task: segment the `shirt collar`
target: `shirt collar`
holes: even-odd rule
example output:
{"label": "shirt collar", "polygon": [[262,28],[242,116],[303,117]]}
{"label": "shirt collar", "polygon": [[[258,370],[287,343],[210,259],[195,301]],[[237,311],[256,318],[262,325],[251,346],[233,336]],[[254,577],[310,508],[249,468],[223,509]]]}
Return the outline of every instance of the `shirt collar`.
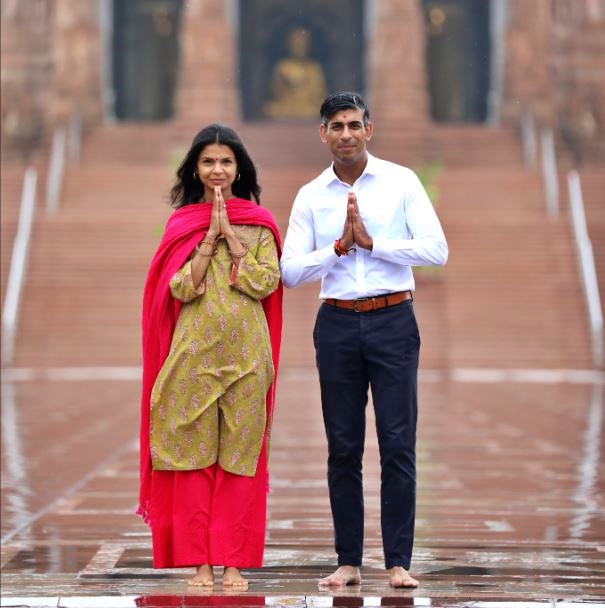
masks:
{"label": "shirt collar", "polygon": [[[334,164],[333,162],[329,167],[325,169],[319,177],[323,186],[328,186],[335,182],[341,183],[334,170]],[[377,158],[368,152],[368,160],[365,168],[359,179],[362,179],[364,175],[376,175],[379,171],[379,163]]]}

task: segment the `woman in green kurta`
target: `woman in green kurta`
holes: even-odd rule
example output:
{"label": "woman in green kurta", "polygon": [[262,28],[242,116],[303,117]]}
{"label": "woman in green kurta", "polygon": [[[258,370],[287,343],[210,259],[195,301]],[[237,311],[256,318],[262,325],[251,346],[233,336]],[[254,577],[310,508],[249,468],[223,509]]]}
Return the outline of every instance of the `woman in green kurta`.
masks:
{"label": "woman in green kurta", "polygon": [[204,280],[197,289],[192,278],[192,260],[188,260],[170,281],[171,295],[184,303],[173,336],[170,352],[153,388],[151,403],[151,455],[154,469],[187,470],[204,468],[216,462],[225,470],[240,475],[253,475],[256,469],[266,422],[265,398],[274,376],[267,323],[260,300],[275,290],[279,281],[279,262],[273,236],[268,228],[256,226],[233,226],[237,240],[246,246],[247,252],[233,273],[233,264],[226,240],[220,239]]}
{"label": "woman in green kurta", "polygon": [[143,310],[143,392],[141,402],[141,479],[139,512],[151,525],[155,568],[196,567],[196,574],[187,581],[194,586],[211,586],[214,582],[214,566],[224,566],[223,586],[245,589],[249,583],[239,570],[262,566],[266,520],[266,495],[268,486],[267,453],[272,416],[281,336],[282,287],[279,268],[280,236],[272,214],[258,205],[260,191],[253,163],[238,136],[230,128],[215,124],[200,131],[177,172],[178,179],[172,190],[171,201],[176,210],[169,219],[161,242],[151,264],[145,287]]}

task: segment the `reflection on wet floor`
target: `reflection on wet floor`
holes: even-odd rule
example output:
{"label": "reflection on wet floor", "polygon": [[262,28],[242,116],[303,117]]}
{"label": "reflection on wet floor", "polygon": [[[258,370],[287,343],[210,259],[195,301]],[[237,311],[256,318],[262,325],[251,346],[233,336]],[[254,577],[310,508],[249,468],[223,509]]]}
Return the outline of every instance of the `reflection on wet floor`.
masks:
{"label": "reflection on wet floor", "polygon": [[158,594],[141,596],[96,598],[92,597],[16,597],[11,599],[9,603],[3,600],[1,606],[8,608],[116,608],[207,608],[215,606],[225,608],[249,608],[262,606],[268,608],[327,608],[332,607],[353,608],[360,607],[373,608],[388,607],[392,608],[405,607],[458,608],[603,608],[605,604],[598,602],[578,602],[562,600],[512,602],[495,599],[477,600],[465,600],[462,596],[457,599],[450,598],[400,597],[359,597],[346,595],[293,597],[286,596],[242,595],[219,596],[207,591],[207,596],[193,595],[162,595]]}
{"label": "reflection on wet floor", "polygon": [[201,598],[182,596],[183,597],[171,596],[159,596],[147,596],[136,598],[135,603],[137,607],[155,608],[180,606],[220,606],[224,608],[239,607],[266,606],[266,600],[265,596],[255,596],[251,595],[247,596],[237,595],[225,597],[214,597]]}
{"label": "reflection on wet floor", "polygon": [[85,568],[98,550],[98,546],[65,545],[57,543],[49,546],[38,546],[20,550],[2,566],[2,572],[39,573],[77,572]]}
{"label": "reflection on wet floor", "polygon": [[150,555],[148,551],[144,549],[133,549],[124,551],[124,552],[116,564],[116,568],[150,568],[152,567]]}
{"label": "reflection on wet floor", "polygon": [[275,598],[271,600],[264,596],[241,596],[199,598],[168,596],[148,596],[136,598],[136,605],[148,608],[177,607],[193,607],[198,608],[216,606],[220,606],[224,608],[246,608],[254,606],[285,606],[318,607],[326,606],[340,607],[385,606],[394,608],[408,606],[431,605],[427,603],[415,603],[414,597],[388,598],[371,598],[371,603],[364,603],[368,598],[340,596],[325,598],[308,598],[296,601],[294,598],[290,598],[290,602],[285,598]]}

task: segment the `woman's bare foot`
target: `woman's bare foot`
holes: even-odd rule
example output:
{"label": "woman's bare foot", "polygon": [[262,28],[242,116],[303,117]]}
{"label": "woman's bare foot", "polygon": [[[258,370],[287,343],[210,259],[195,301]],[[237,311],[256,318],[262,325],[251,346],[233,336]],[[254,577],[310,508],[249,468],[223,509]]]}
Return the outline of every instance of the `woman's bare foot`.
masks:
{"label": "woman's bare foot", "polygon": [[396,566],[386,571],[389,573],[389,585],[395,588],[415,588],[419,586],[419,584],[417,580],[410,576],[407,570],[400,566]]}
{"label": "woman's bare foot", "polygon": [[196,574],[192,578],[188,579],[187,583],[192,586],[201,586],[208,587],[213,586],[214,582],[214,572],[212,566],[205,564],[198,567]]}
{"label": "woman's bare foot", "polygon": [[360,568],[353,566],[340,566],[334,573],[320,580],[318,584],[319,587],[341,587],[349,585],[357,585],[361,584]]}
{"label": "woman's bare foot", "polygon": [[223,578],[223,586],[232,588],[236,588],[240,590],[244,590],[248,588],[248,580],[244,578],[241,574],[239,569],[235,567],[225,567]]}

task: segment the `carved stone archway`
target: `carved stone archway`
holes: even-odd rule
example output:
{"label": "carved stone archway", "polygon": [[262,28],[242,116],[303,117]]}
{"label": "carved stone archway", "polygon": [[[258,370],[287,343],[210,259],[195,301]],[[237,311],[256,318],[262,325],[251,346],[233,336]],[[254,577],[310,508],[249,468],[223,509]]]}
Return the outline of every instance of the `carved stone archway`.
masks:
{"label": "carved stone archway", "polygon": [[118,120],[153,121],[171,119],[174,114],[174,100],[178,75],[180,25],[183,0],[140,0],[133,2],[113,1],[113,63],[112,70],[115,99],[114,112]]}
{"label": "carved stone archway", "polygon": [[491,85],[490,2],[475,2],[471,0],[423,0],[427,34],[426,59],[432,118],[438,122],[485,122],[488,114],[488,97]]}
{"label": "carved stone archway", "polygon": [[[266,117],[263,107],[271,93],[271,76],[276,62],[286,55],[286,41],[288,34],[298,27],[303,28],[309,32],[311,41],[310,55],[314,61],[320,65],[325,77],[327,92],[346,89],[363,93],[365,88],[365,75],[364,52],[366,43],[364,29],[364,2],[360,0],[303,0],[295,2],[285,2],[281,0],[244,0],[239,3],[239,52],[241,104],[241,112],[244,120],[257,120]],[[317,120],[319,108],[317,106],[314,120]]]}

